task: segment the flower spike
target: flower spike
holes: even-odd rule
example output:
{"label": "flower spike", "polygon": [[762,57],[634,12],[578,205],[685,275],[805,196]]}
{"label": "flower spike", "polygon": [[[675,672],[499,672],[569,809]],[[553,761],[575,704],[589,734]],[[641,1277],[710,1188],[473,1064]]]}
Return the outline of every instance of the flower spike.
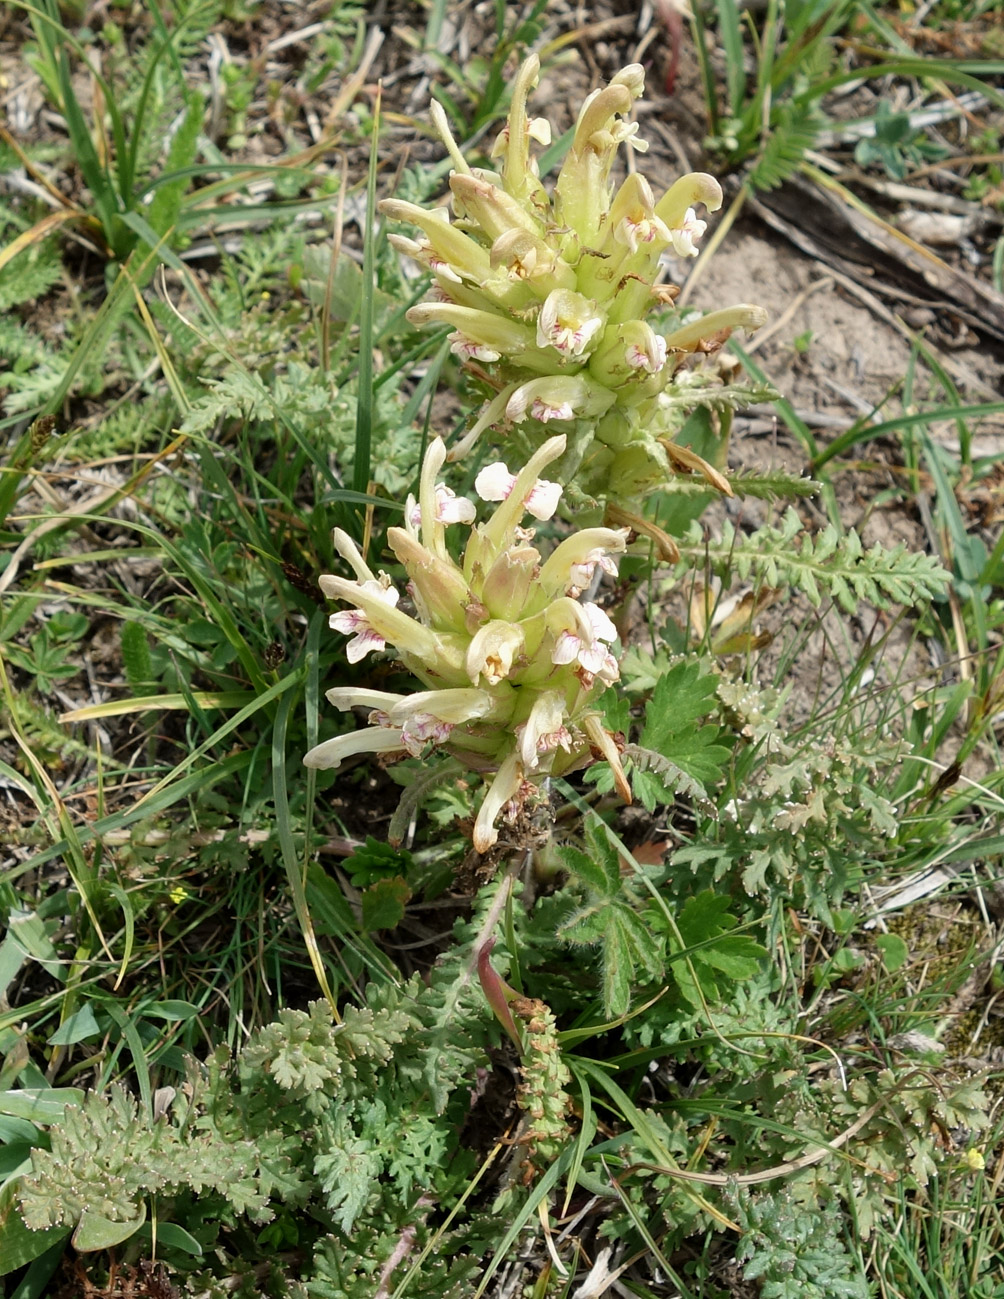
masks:
{"label": "flower spike", "polygon": [[711,213],[722,207],[722,189],[715,177],[703,172],[684,174],[660,195],[635,168],[615,190],[609,179],[620,147],[644,151],[632,113],[644,90],[644,69],[636,63],[624,68],[586,98],[578,114],[571,144],[551,194],[541,182],[532,147],[551,138],[547,122],[530,116],[529,100],[541,72],[538,58],[531,54],[516,74],[509,116],[492,149],[500,174],[476,170],[464,163],[438,104],[430,110],[455,166],[450,181],[453,222],[443,220],[442,210],[426,211],[391,200],[381,210],[420,229],[425,239],[401,248],[435,273],[433,299],[409,313],[413,324],[450,323],[452,353],[490,390],[485,407],[450,452],[450,460],[462,459],[486,430],[508,433],[517,424],[521,445],[539,446],[557,421],[575,438],[563,471],[575,477],[576,500],[616,505],[636,515],[647,492],[659,490],[679,466],[662,448],[676,439],[688,415],[722,379],[698,360],[716,350],[733,327],[756,328],[764,318],[756,309],[724,306],[703,323],[663,319],[678,290],[660,281],[666,252],[671,264],[696,256]]}
{"label": "flower spike", "polygon": [[[402,667],[418,679],[414,690],[397,693],[362,684],[336,686],[326,696],[334,709],[366,709],[368,725],[315,746],[304,760],[312,767],[330,768],[357,754],[423,757],[438,749],[490,780],[473,828],[474,846],[483,853],[497,841],[499,820],[515,812],[543,779],[587,764],[596,746],[584,724],[594,715],[595,700],[619,674],[613,650],[617,630],[599,605],[577,599],[596,573],[615,573],[613,556],[624,552],[627,531],[592,527],[565,538],[545,561],[533,543],[534,530],[522,526],[526,516],[550,520],[559,504],[561,485],[540,475],[566,451],[565,435],[548,439],[515,474],[500,462],[484,467],[476,481],[490,514],[479,526],[473,523],[474,506],[438,481],[447,456],[443,442],[435,437],[427,448],[419,476],[418,500],[409,497],[404,526],[388,528],[387,541],[405,570],[413,613],[405,612],[399,591],[384,574],[374,575],[348,534],[337,532],[336,545],[357,575],[354,581],[325,574],[320,580],[324,593],[347,606],[331,615],[331,627],[350,635],[346,658],[356,664],[372,649],[394,651]],[[454,558],[444,538],[450,522],[469,529],[462,564]]]}

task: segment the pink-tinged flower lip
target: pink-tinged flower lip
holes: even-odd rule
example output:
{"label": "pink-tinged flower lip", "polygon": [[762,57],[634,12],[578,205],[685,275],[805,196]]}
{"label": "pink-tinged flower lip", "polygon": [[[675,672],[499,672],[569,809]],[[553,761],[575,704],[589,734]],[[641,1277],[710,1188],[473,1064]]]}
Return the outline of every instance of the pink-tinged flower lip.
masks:
{"label": "pink-tinged flower lip", "polygon": [[538,769],[540,756],[561,747],[571,752],[572,736],[565,723],[564,700],[561,692],[553,691],[542,694],[535,702],[526,722],[516,728],[519,755],[526,771],[532,771]]}
{"label": "pink-tinged flower lip", "polygon": [[542,348],[550,346],[566,357],[581,357],[593,338],[604,328],[604,316],[596,310],[596,303],[571,290],[557,289],[552,291],[544,302],[538,315],[536,331],[537,345]]}
{"label": "pink-tinged flower lip", "polygon": [[653,374],[659,373],[665,365],[667,357],[667,346],[664,338],[649,330],[650,337],[645,338],[644,342],[636,341],[628,344],[625,355],[627,364],[633,368]]}
{"label": "pink-tinged flower lip", "polygon": [[[436,483],[435,488],[435,521],[445,526],[456,523],[472,524],[476,516],[476,509],[473,502],[464,497],[458,497],[454,491],[443,483]],[[409,496],[409,508],[408,519],[413,529],[421,528],[421,505]]]}
{"label": "pink-tinged flower lip", "polygon": [[556,638],[550,661],[559,666],[574,663],[591,679],[595,676],[610,684],[620,678],[617,663],[607,645],[617,639],[617,630],[607,615],[596,605],[590,602],[584,602],[579,606],[585,621],[579,623],[578,630],[563,629]]}
{"label": "pink-tinged flower lip", "polygon": [[[386,641],[372,626],[363,609],[355,608],[330,614],[329,623],[331,629],[352,637],[346,647],[346,657],[350,663],[356,663],[372,651],[379,651],[385,649]],[[373,579],[360,583],[360,588],[392,607],[396,606],[400,597],[399,592],[392,586],[385,586],[380,581]]]}
{"label": "pink-tinged flower lip", "polygon": [[459,284],[463,282],[461,277],[452,267],[449,263],[442,259],[431,255],[428,259],[428,264],[431,270],[436,274],[452,282]]}
{"label": "pink-tinged flower lip", "polygon": [[570,420],[574,418],[574,409],[569,401],[553,404],[538,396],[533,399],[530,406],[530,414],[540,422],[546,423],[553,419],[562,420]]}
{"label": "pink-tinged flower lip", "polygon": [[402,743],[412,757],[420,757],[427,742],[431,740],[433,744],[440,744],[446,741],[454,728],[454,724],[444,721],[428,712],[417,712],[408,717],[401,730]]}
{"label": "pink-tinged flower lip", "polygon": [[501,354],[496,348],[479,342],[466,336],[459,331],[455,331],[448,336],[451,341],[451,352],[465,361],[473,359],[486,363],[492,363],[500,360]]}
{"label": "pink-tinged flower lip", "polygon": [[697,243],[706,231],[707,222],[697,219],[694,208],[688,207],[681,224],[670,229],[670,237],[675,251],[679,257],[693,257],[698,255]]}
{"label": "pink-tinged flower lip", "polygon": [[[510,473],[504,463],[496,462],[482,468],[475,481],[475,489],[482,500],[491,502],[508,500],[516,484],[517,476]],[[557,508],[562,490],[560,483],[538,478],[523,502],[525,511],[541,521],[550,520]]]}
{"label": "pink-tinged flower lip", "polygon": [[626,247],[633,257],[642,245],[656,244],[661,248],[671,243],[670,231],[665,222],[656,214],[654,197],[650,186],[641,173],[635,172],[627,177],[615,195],[609,213],[610,232],[614,244]]}
{"label": "pink-tinged flower lip", "polygon": [[553,419],[571,420],[577,417],[599,416],[605,413],[615,401],[615,396],[608,389],[581,374],[569,375],[550,375],[530,380],[513,389],[506,402],[505,417],[515,423],[521,422],[529,415],[545,423]]}
{"label": "pink-tinged flower lip", "polygon": [[613,236],[616,242],[626,245],[632,253],[636,253],[640,245],[651,243],[658,239],[662,245],[671,241],[671,234],[660,220],[653,215],[649,216],[639,214],[634,216],[625,216],[614,229]]}
{"label": "pink-tinged flower lip", "polygon": [[610,576],[617,576],[617,565],[603,548],[597,547],[587,553],[581,561],[570,565],[568,594],[577,595],[591,584],[596,568]]}
{"label": "pink-tinged flower lip", "polygon": [[611,575],[616,575],[616,566],[610,555],[624,553],[629,535],[627,530],[598,527],[579,530],[563,540],[548,558],[541,570],[540,580],[543,588],[552,597],[562,592],[574,597],[589,584],[597,567]]}
{"label": "pink-tinged flower lip", "polygon": [[517,727],[515,731],[520,753],[528,770],[537,770],[540,756],[561,748],[567,752],[571,751],[573,742],[571,733],[565,725],[560,725],[550,732],[530,733],[527,723]]}

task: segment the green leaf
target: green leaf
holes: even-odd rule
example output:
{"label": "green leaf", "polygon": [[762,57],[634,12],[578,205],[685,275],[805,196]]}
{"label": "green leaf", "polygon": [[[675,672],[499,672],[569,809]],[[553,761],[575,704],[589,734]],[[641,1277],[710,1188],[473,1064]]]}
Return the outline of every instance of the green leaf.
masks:
{"label": "green leaf", "polygon": [[779,187],[784,181],[798,170],[804,160],[806,151],[814,146],[823,122],[814,106],[810,104],[786,103],[775,114],[761,154],[748,172],[747,183],[753,190],[767,190]]}
{"label": "green leaf", "polygon": [[26,1227],[17,1206],[18,1200],[17,1183],[10,1183],[0,1191],[0,1275],[5,1275],[27,1265],[69,1234],[69,1227],[57,1226],[35,1231]]}
{"label": "green leaf", "polygon": [[177,222],[185,192],[191,186],[192,178],[189,174],[171,177],[171,173],[187,168],[195,160],[205,109],[205,102],[200,92],[194,91],[188,95],[187,110],[180,126],[173,134],[163,174],[159,179],[155,193],[147,211],[150,226],[159,237],[165,235]]}
{"label": "green leaf", "polygon": [[327,1198],[327,1207],[342,1230],[348,1234],[365,1206],[383,1169],[383,1162],[378,1154],[374,1152],[370,1141],[354,1137],[339,1129],[334,1135],[330,1152],[316,1157],[314,1164],[314,1171]]}
{"label": "green leaf", "polygon": [[718,677],[709,672],[703,673],[701,663],[682,661],[672,666],[657,682],[646,710],[646,722],[640,741],[643,746],[672,757],[670,750],[673,743],[692,721],[708,715],[714,708]]}
{"label": "green leaf", "polygon": [[180,1000],[165,999],[165,1000],[150,1004],[143,1007],[143,1017],[151,1019],[160,1019],[170,1022],[186,1021],[199,1016],[199,1008],[191,1003]]}
{"label": "green leaf", "polygon": [[47,1040],[49,1045],[58,1046],[71,1045],[100,1035],[102,1031],[94,1014],[91,1004],[87,1003],[80,1010],[69,1016]]}
{"label": "green leaf", "polygon": [[644,972],[647,981],[657,978],[662,970],[662,947],[643,920],[625,903],[614,903],[605,914],[602,961],[604,1013],[611,1018],[621,1016],[629,1010],[631,985],[636,981],[638,970]]}
{"label": "green leaf", "polygon": [[81,1106],[85,1100],[85,1092],[77,1088],[33,1088],[0,1092],[0,1113],[44,1124],[49,1124],[61,1121],[67,1106]]}
{"label": "green leaf", "polygon": [[678,918],[678,922],[681,934],[689,946],[695,946],[735,927],[736,921],[728,912],[730,900],[727,895],[718,894],[712,890],[706,890],[688,899]]}
{"label": "green leaf", "polygon": [[89,1210],[84,1211],[73,1234],[72,1245],[80,1252],[92,1252],[113,1248],[127,1240],[139,1230],[146,1218],[146,1205],[142,1204],[138,1218],[126,1221],[115,1221]]}
{"label": "green leaf", "polygon": [[875,945],[879,950],[883,964],[886,970],[891,973],[896,971],[902,967],[908,959],[909,951],[907,944],[900,936],[892,933],[878,934],[875,939]]}
{"label": "green leaf", "polygon": [[361,889],[380,880],[395,876],[403,876],[413,861],[412,854],[406,849],[395,848],[369,834],[365,844],[356,850],[345,860],[344,868],[353,886]]}
{"label": "green leaf", "polygon": [[694,958],[702,961],[725,974],[735,982],[750,978],[756,973],[767,950],[748,935],[725,935],[717,939],[714,944],[694,953]]}
{"label": "green leaf", "polygon": [[[186,1230],[176,1223],[165,1222],[157,1224],[156,1236],[158,1244],[180,1250],[197,1258],[203,1254],[203,1249],[199,1241]],[[141,1239],[152,1238],[152,1230],[145,1225],[140,1233]]]}
{"label": "green leaf", "polygon": [[411,897],[411,891],[406,881],[401,876],[379,881],[364,891],[361,896],[363,928],[368,932],[376,930],[395,928],[403,918],[406,904]]}
{"label": "green leaf", "polygon": [[592,821],[586,828],[586,852],[570,846],[559,847],[558,854],[571,875],[585,886],[587,890],[604,898],[616,897],[621,890],[620,857],[603,829],[597,829]]}
{"label": "green leaf", "polygon": [[[698,1009],[703,1001],[717,1000],[721,994],[715,974],[721,974],[733,982],[752,978],[766,954],[766,949],[749,936],[729,933],[738,923],[729,910],[730,898],[711,890],[705,890],[688,900],[677,918],[677,928],[684,945],[681,949],[674,933],[669,932],[673,975],[681,994]],[[659,913],[653,912],[650,917],[655,928],[663,928]]]}
{"label": "green leaf", "polygon": [[32,1151],[41,1139],[39,1130],[28,1124],[33,1134],[32,1139],[7,1142],[0,1145],[0,1185],[28,1170]]}
{"label": "green leaf", "polygon": [[156,692],[155,677],[150,649],[145,628],[137,621],[124,621],[121,626],[119,634],[121,655],[126,678],[135,695],[149,696]]}

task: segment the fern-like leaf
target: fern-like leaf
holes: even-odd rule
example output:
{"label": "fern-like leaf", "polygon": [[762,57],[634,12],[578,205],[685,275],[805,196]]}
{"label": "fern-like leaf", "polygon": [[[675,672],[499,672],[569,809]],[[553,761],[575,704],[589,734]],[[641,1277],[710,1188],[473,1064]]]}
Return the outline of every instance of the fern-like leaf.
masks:
{"label": "fern-like leaf", "polygon": [[699,376],[688,373],[688,384],[672,385],[660,398],[660,407],[688,411],[703,407],[720,412],[741,410],[747,407],[777,400],[780,394],[768,384],[757,384],[747,381],[725,384],[703,383],[697,381]]}
{"label": "fern-like leaf", "polygon": [[768,190],[777,188],[801,167],[806,151],[813,147],[823,124],[812,104],[787,102],[778,109],[762,152],[748,172],[747,183],[754,190]]}
{"label": "fern-like leaf", "polygon": [[768,526],[744,537],[727,518],[718,541],[707,539],[695,521],[679,545],[681,556],[680,575],[707,560],[722,578],[732,575],[744,582],[752,577],[774,589],[792,588],[805,594],[814,608],[820,607],[826,594],[847,612],[854,612],[862,601],[884,610],[895,604],[909,606],[933,598],[945,590],[951,577],[934,557],[908,550],[904,544],[891,548],[876,545],[866,551],[858,534],[852,529],[842,535],[831,525],[815,536],[806,532],[796,512],[789,508],[778,527]]}
{"label": "fern-like leaf", "polygon": [[[727,479],[735,495],[740,498],[755,498],[772,502],[782,498],[790,499],[814,496],[818,491],[821,484],[810,478],[798,478],[778,472],[763,474],[748,472],[732,474],[726,472],[722,475]],[[687,476],[676,473],[659,487],[660,492],[677,496],[700,497],[712,497],[716,494],[710,489],[706,479],[697,475]]]}

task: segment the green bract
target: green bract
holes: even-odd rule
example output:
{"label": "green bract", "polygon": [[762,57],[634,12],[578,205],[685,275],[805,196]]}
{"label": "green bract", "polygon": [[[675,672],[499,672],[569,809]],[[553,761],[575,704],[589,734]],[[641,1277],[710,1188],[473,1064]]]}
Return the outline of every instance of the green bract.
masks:
{"label": "green bract", "polygon": [[[658,201],[644,177],[632,172],[614,192],[608,178],[621,143],[641,152],[646,146],[627,116],[643,90],[643,68],[629,65],[583,103],[569,151],[550,195],[541,184],[529,142],[550,143],[550,124],[527,116],[526,100],[539,75],[539,59],[530,55],[517,76],[508,120],[492,149],[498,172],[470,168],[452,138],[442,109],[433,102],[431,114],[455,165],[450,181],[452,215],[392,199],[380,205],[387,216],[420,227],[421,239],[390,236],[395,247],[430,268],[436,281],[430,298],[408,312],[413,323],[450,325],[452,349],[495,394],[449,457],[459,459],[486,428],[520,426],[523,444],[532,451],[555,422],[567,433],[567,450],[556,474],[580,495],[628,508],[681,467],[704,472],[703,460],[683,466],[668,444],[680,429],[681,396],[706,381],[687,368],[688,357],[717,349],[734,328],[757,328],[766,318],[761,307],[729,306],[661,333],[646,318],[673,303],[675,289],[656,284],[664,251],[691,257],[707,225],[695,213],[697,203],[712,212],[721,206],[722,190],[713,176],[694,172],[678,179]],[[708,477],[720,489],[725,479]]]}
{"label": "green bract", "polygon": [[473,524],[476,507],[436,480],[446,458],[445,444],[436,438],[423,461],[418,501],[408,498],[403,526],[389,529],[388,542],[406,571],[414,615],[398,609],[399,593],[385,574],[374,575],[348,534],[335,530],[335,546],[355,572],[355,580],[322,575],[321,589],[352,607],[331,616],[331,627],[351,636],[346,652],[351,663],[392,643],[402,664],[427,687],[409,695],[347,686],[331,689],[326,698],[338,708],[368,707],[370,727],[327,740],[306,754],[307,766],[331,769],[351,755],[367,752],[422,754],[427,745],[442,747],[471,770],[495,773],[474,825],[474,847],[483,852],[498,838],[495,823],[505,805],[521,806],[542,776],[569,772],[600,754],[612,764],[620,793],[631,801],[614,739],[603,727],[594,701],[620,675],[611,647],[618,633],[598,605],[578,599],[597,569],[615,571],[610,555],[625,551],[627,531],[588,527],[563,540],[545,561],[532,543],[534,532],[521,526],[526,515],[549,520],[559,504],[560,485],[537,478],[540,471],[563,455],[567,439],[560,435],[547,440],[515,476],[501,462],[486,466],[475,480],[481,499],[500,502],[491,517],[471,530],[461,566],[451,559],[444,533],[450,523]]}

